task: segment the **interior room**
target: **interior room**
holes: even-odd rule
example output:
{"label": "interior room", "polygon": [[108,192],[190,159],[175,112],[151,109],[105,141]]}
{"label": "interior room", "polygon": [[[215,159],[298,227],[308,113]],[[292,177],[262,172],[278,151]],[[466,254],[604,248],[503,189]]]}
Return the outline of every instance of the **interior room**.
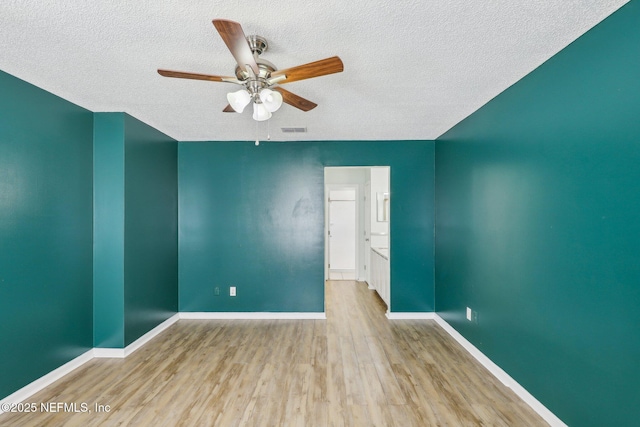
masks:
{"label": "interior room", "polygon": [[[324,5],[285,0],[249,8],[235,2],[100,2],[4,2],[0,7],[0,295],[0,423],[28,419],[25,403],[37,403],[38,416],[47,417],[36,398],[47,387],[72,387],[84,365],[109,380],[109,366],[150,357],[169,345],[178,357],[184,350],[174,334],[185,333],[198,351],[215,351],[217,333],[237,333],[232,348],[246,344],[249,336],[267,346],[268,338],[298,337],[300,345],[272,349],[307,366],[316,335],[379,313],[374,325],[351,344],[377,350],[368,362],[350,360],[363,373],[384,353],[396,371],[377,371],[381,396],[387,393],[384,378],[422,390],[432,386],[415,376],[403,383],[408,366],[438,366],[429,339],[445,340],[457,356],[443,382],[464,358],[487,372],[478,382],[499,386],[546,424],[578,426],[635,425],[639,417],[640,299],[640,119],[640,0],[526,2],[496,1],[479,5],[447,1],[390,3],[382,0]],[[358,201],[353,263],[330,267],[330,201],[351,201],[350,187]],[[349,394],[351,377],[346,377],[345,403],[358,408],[343,425],[372,425],[371,402]],[[479,406],[451,415],[452,423],[483,421],[494,409]],[[339,292],[343,281],[355,298],[372,298],[367,309],[349,310]],[[472,399],[476,389],[454,386],[461,400]],[[390,401],[388,417],[413,404]],[[392,337],[402,337],[408,348],[390,345]],[[206,324],[219,325],[196,343]],[[333,417],[329,391],[323,416]],[[416,354],[403,372],[402,354]],[[244,365],[251,354],[237,354],[238,366]],[[185,382],[184,395],[201,393]],[[235,103],[248,94],[246,111]],[[446,424],[436,410],[432,423]],[[276,325],[296,325],[275,334]],[[273,367],[272,378],[286,374]],[[235,54],[249,51],[249,61]],[[338,362],[326,366],[334,375]]]}

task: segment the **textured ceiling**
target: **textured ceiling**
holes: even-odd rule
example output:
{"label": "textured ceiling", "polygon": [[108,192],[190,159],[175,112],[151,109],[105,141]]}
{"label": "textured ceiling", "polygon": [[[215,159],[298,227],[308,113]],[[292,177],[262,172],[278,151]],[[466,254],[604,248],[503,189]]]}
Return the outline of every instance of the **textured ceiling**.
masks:
{"label": "textured ceiling", "polygon": [[[307,0],[234,1],[128,0],[57,0],[49,3],[30,0],[1,0],[0,5],[0,69],[93,111],[124,111],[181,141],[265,139],[269,131],[272,140],[330,140],[435,139],[627,2],[622,0],[493,0],[473,2],[466,0],[331,0],[323,2]],[[233,76],[236,63],[210,21],[217,17],[241,22],[246,35],[259,34],[269,41],[269,50],[261,56],[283,69],[336,55],[346,64],[343,73],[286,84],[285,88],[320,105],[306,113],[285,104],[269,122],[253,122],[249,109],[242,114],[221,112],[227,103],[225,94],[239,87],[229,84],[166,78],[157,75],[156,68]],[[282,134],[280,127],[307,127],[308,133]]]}

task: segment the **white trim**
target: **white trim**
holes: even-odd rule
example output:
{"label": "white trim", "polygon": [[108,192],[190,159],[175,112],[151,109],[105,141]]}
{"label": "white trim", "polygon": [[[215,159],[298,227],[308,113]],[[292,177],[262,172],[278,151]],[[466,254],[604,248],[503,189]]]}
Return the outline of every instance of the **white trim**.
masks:
{"label": "white trim", "polygon": [[180,316],[177,312],[176,314],[164,321],[123,349],[117,348],[94,348],[94,357],[99,358],[125,358],[140,348],[145,344],[172,325],[180,319]]}
{"label": "white trim", "polygon": [[353,269],[334,269],[332,268],[328,270],[329,277],[328,280],[336,280],[341,281],[339,280],[355,281],[359,280],[357,276],[357,272],[355,268]]}
{"label": "white trim", "polygon": [[135,341],[129,345],[124,349],[124,357],[128,356],[140,348],[145,344],[168,328],[175,323],[180,319],[178,312],[172,316],[149,331]]}
{"label": "white trim", "polygon": [[436,317],[434,312],[388,312],[384,315],[390,320],[432,320]]}
{"label": "white trim", "polygon": [[323,312],[179,312],[180,319],[217,320],[326,320],[326,314]]}
{"label": "white trim", "polygon": [[522,386],[502,369],[491,360],[443,319],[439,315],[435,314],[434,319],[438,325],[444,329],[447,333],[468,351],[471,355],[494,375],[499,380],[506,386],[512,390],[548,423],[553,427],[566,427],[568,426],[532,395]]}
{"label": "white trim", "polygon": [[125,349],[123,348],[120,349],[116,348],[94,348],[94,358],[125,358]]}
{"label": "white trim", "polygon": [[331,272],[353,274],[354,277],[355,278],[350,280],[356,280],[356,269],[334,269],[332,268],[328,270]]}
{"label": "white trim", "polygon": [[62,378],[76,369],[93,359],[94,355],[93,350],[90,350],[77,357],[30,383],[1,400],[0,401],[0,414],[6,412],[1,409],[4,404],[12,404],[19,403],[30,397],[56,381]]}

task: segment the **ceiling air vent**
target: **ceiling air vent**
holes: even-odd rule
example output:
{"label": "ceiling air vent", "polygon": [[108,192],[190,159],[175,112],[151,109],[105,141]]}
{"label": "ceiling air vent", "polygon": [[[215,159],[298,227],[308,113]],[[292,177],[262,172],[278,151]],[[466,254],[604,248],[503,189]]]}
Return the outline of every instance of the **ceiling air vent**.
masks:
{"label": "ceiling air vent", "polygon": [[282,127],[281,130],[284,133],[305,133],[307,132],[307,128],[305,127]]}

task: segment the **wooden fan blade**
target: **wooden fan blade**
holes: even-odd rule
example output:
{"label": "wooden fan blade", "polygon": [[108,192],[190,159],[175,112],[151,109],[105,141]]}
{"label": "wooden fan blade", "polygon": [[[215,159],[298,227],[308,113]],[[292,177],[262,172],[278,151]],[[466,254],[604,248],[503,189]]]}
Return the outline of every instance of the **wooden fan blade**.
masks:
{"label": "wooden fan blade", "polygon": [[235,59],[241,70],[246,70],[246,66],[248,65],[254,70],[255,74],[259,74],[259,68],[256,62],[243,30],[240,24],[229,20],[217,19],[212,22]]}
{"label": "wooden fan blade", "polygon": [[305,112],[311,110],[318,105],[293,93],[279,87],[271,88],[280,93],[283,97],[283,102],[284,102]]}
{"label": "wooden fan blade", "polygon": [[168,77],[189,79],[202,80],[218,82],[223,82],[223,79],[236,79],[233,77],[227,77],[212,75],[194,73],[175,71],[170,70],[158,69],[158,73],[163,76]]}
{"label": "wooden fan blade", "polygon": [[312,78],[335,73],[342,72],[344,69],[343,63],[339,57],[335,56],[332,57],[306,64],[282,70],[277,70],[271,73],[271,77],[277,77],[281,75],[286,75],[286,79],[278,83],[283,84],[305,79]]}
{"label": "wooden fan blade", "polygon": [[223,110],[223,112],[227,113],[230,112],[235,112],[235,111],[231,106],[229,103]]}

